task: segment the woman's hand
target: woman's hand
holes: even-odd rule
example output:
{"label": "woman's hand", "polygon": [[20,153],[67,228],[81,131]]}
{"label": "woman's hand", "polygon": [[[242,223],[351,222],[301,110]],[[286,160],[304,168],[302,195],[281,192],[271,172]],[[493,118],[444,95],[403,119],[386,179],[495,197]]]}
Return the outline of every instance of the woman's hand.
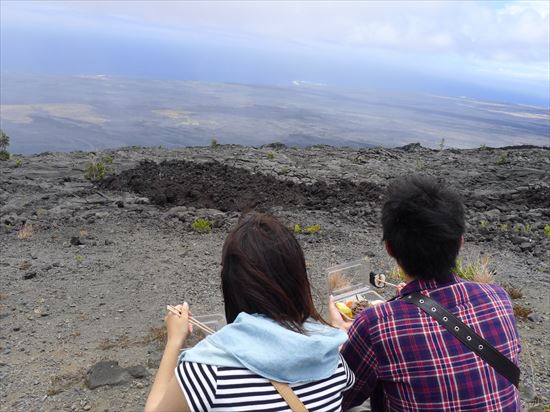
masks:
{"label": "woman's hand", "polygon": [[189,307],[186,301],[181,305],[174,306],[180,312],[179,316],[169,311],[165,318],[165,322],[167,330],[167,345],[177,346],[180,350],[183,346],[184,342],[188,335],[192,330],[191,324],[189,321]]}
{"label": "woman's hand", "polygon": [[329,322],[332,326],[340,329],[346,332],[351,326],[353,322],[345,320],[337,308],[335,304],[332,294],[329,298],[329,303],[328,307],[329,313]]}

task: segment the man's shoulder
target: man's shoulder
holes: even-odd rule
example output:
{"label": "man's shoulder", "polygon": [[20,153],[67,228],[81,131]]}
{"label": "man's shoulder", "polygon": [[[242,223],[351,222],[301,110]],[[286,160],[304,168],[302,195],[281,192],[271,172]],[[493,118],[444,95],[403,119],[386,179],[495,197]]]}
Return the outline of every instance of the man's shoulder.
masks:
{"label": "man's shoulder", "polygon": [[[432,290],[424,291],[441,304],[449,309],[462,305],[471,305],[476,306],[482,304],[489,304],[511,306],[511,302],[508,294],[503,287],[495,284],[461,281],[444,287]],[[390,322],[396,319],[402,319],[409,316],[414,316],[418,314],[418,308],[400,298],[395,298],[384,303],[365,310],[361,312],[356,321],[366,326],[386,322]]]}

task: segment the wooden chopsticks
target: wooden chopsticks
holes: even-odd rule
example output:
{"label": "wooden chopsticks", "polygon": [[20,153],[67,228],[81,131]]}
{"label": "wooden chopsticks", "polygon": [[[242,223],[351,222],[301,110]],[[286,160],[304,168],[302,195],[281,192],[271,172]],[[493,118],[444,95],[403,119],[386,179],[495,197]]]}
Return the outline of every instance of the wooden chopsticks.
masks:
{"label": "wooden chopsticks", "polygon": [[[216,332],[211,328],[203,323],[191,317],[189,317],[189,322],[193,325],[203,330],[203,331],[208,334],[212,334]],[[167,305],[167,310],[168,310],[177,315],[180,316],[181,314],[176,308],[170,305]]]}

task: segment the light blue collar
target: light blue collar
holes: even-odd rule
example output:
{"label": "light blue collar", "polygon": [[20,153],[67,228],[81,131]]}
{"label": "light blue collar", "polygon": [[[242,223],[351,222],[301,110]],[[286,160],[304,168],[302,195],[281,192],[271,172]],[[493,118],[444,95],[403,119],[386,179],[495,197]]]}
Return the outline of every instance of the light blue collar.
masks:
{"label": "light blue collar", "polygon": [[262,315],[254,314],[240,313],[232,324],[227,325],[214,334],[209,336],[192,348],[182,353],[179,360],[227,367],[243,367],[267,379],[289,383],[308,382],[328,378],[334,373],[340,359],[339,348],[347,339],[347,335],[339,330],[315,321],[307,321],[304,325],[307,334],[297,333]]}

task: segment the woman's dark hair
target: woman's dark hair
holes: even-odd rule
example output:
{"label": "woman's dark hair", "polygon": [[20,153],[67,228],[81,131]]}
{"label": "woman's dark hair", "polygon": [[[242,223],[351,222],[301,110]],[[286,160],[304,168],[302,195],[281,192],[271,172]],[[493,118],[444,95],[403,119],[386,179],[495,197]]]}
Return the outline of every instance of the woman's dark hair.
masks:
{"label": "woman's dark hair", "polygon": [[324,322],[314,306],[302,249],[290,230],[270,215],[252,212],[243,216],[237,225],[228,235],[223,246],[221,280],[225,306],[226,321],[232,323],[240,312],[262,314],[278,322],[289,329],[303,333],[303,323],[309,318]]}
{"label": "woman's dark hair", "polygon": [[462,202],[457,194],[432,178],[421,176],[412,176],[398,179],[391,183],[387,191],[387,195],[382,211],[383,240],[388,242],[394,257],[407,274],[417,279],[434,279],[440,281],[450,281],[452,272],[461,244],[461,238],[465,230],[464,209]]}

